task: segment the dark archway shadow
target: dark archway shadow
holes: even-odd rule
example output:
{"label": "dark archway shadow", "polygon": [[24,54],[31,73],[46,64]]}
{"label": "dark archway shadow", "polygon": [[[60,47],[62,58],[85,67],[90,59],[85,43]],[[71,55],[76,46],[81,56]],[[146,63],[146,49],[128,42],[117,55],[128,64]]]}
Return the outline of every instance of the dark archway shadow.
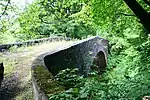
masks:
{"label": "dark archway shadow", "polygon": [[99,75],[100,75],[105,72],[106,66],[106,62],[105,53],[104,55],[103,51],[99,51],[101,52],[98,52],[94,59],[93,64],[91,67],[91,71],[92,70],[98,71]]}

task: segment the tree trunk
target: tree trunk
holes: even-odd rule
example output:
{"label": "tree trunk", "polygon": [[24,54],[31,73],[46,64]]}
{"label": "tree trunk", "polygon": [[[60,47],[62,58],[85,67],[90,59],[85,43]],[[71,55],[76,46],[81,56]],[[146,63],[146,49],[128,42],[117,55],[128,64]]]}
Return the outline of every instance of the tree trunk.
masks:
{"label": "tree trunk", "polygon": [[135,14],[140,20],[144,27],[146,28],[149,33],[150,33],[150,16],[149,15],[139,3],[135,0],[124,0],[124,1]]}

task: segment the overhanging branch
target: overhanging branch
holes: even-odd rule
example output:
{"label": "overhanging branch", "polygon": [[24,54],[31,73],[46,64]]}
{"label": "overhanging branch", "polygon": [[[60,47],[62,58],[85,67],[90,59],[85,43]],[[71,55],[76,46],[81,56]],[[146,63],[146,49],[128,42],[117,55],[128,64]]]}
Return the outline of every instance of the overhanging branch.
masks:
{"label": "overhanging branch", "polygon": [[140,20],[140,21],[147,30],[150,34],[150,17],[146,10],[135,0],[123,0],[129,7]]}
{"label": "overhanging branch", "polygon": [[136,16],[132,14],[120,13],[121,14],[125,16],[131,16],[136,17]]}
{"label": "overhanging branch", "polygon": [[142,0],[149,6],[150,6],[150,1],[146,0]]}
{"label": "overhanging branch", "polygon": [[5,14],[7,10],[10,3],[10,0],[8,0],[3,12],[2,13],[0,16],[0,18]]}

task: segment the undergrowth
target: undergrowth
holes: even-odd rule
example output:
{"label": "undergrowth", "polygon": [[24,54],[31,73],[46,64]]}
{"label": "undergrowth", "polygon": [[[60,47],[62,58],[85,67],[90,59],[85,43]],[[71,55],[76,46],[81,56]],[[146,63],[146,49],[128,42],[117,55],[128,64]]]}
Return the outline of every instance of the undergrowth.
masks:
{"label": "undergrowth", "polygon": [[[118,54],[112,52],[110,56],[109,55],[109,60],[106,73],[104,73],[101,76],[96,73],[98,72],[95,72],[89,73],[93,75],[92,77],[90,74],[90,77],[86,78],[81,77],[76,74],[71,74],[73,70],[64,70],[59,73],[56,78],[59,82],[60,80],[63,85],[70,87],[65,92],[52,95],[50,95],[49,100],[140,100],[145,96],[149,96],[150,94],[150,71],[149,60],[144,60],[149,58],[149,52],[145,52],[150,50],[149,48],[149,44],[150,43],[142,44],[142,45],[137,49],[141,48],[147,51],[143,51],[133,50],[133,48],[126,49],[126,52],[130,51],[131,54],[126,55],[124,50],[122,53],[121,51],[119,56]],[[144,49],[146,44],[147,49]],[[145,57],[142,56],[145,55]],[[142,55],[140,54],[143,53]]]}

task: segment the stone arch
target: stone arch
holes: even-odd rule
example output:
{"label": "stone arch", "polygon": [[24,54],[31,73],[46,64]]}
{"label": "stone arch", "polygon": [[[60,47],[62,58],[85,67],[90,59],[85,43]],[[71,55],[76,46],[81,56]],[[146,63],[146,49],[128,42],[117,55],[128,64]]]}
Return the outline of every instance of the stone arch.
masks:
{"label": "stone arch", "polygon": [[104,52],[103,51],[99,51],[95,57],[94,56],[93,64],[91,68],[91,70],[95,70],[99,72],[99,74],[103,74],[101,73],[105,72],[106,66],[107,61],[106,63],[106,57]]}

